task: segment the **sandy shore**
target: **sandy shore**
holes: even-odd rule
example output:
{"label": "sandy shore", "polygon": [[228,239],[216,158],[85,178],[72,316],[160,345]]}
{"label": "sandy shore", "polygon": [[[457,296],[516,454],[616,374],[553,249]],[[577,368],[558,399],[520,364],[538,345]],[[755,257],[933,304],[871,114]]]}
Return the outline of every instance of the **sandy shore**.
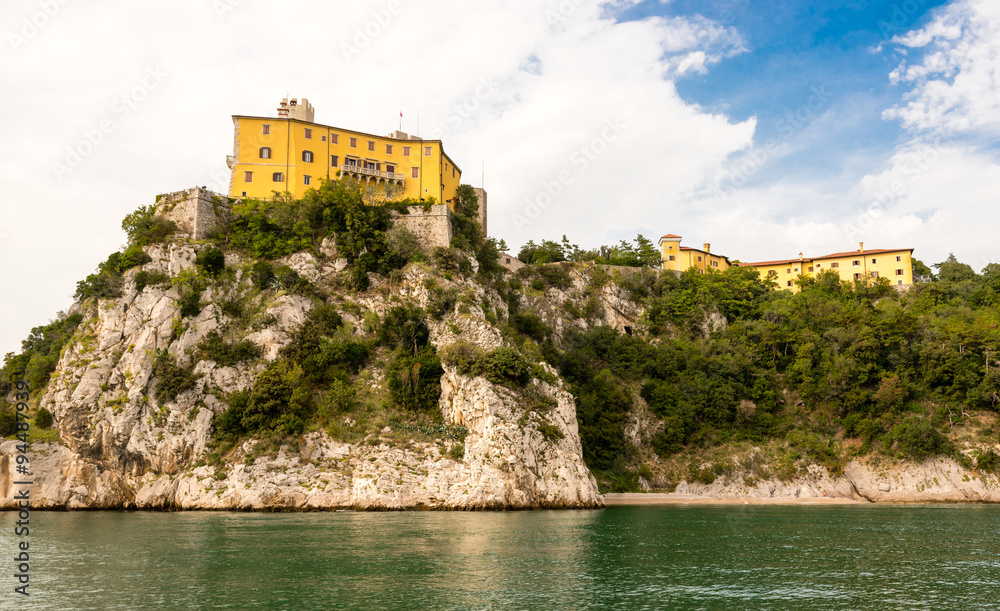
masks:
{"label": "sandy shore", "polygon": [[732,505],[826,505],[869,504],[865,502],[844,498],[822,497],[805,497],[801,498],[787,497],[740,497],[718,498],[686,494],[664,493],[610,493],[605,495],[606,506],[635,505],[672,504],[689,505],[715,505],[719,504]]}

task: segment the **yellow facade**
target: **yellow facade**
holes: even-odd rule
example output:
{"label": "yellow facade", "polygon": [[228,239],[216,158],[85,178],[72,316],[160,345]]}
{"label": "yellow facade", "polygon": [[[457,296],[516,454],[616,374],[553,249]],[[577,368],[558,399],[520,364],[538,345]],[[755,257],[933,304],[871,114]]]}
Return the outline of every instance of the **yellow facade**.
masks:
{"label": "yellow facade", "polygon": [[351,178],[395,197],[426,201],[432,198],[451,207],[461,179],[461,170],[445,152],[441,140],[424,140],[399,132],[382,136],[315,123],[313,109],[304,98],[301,103],[283,101],[276,118],[234,115],[234,154],[227,159],[232,171],[229,196],[268,199],[276,192],[299,198],[310,188],[318,187],[323,179]]}
{"label": "yellow facade", "polygon": [[841,280],[852,281],[870,281],[876,278],[887,278],[891,285],[905,287],[913,284],[912,263],[912,249],[873,249],[865,250],[862,242],[857,251],[842,252],[819,257],[806,258],[800,254],[798,259],[743,263],[738,265],[757,269],[762,277],[772,275],[780,288],[798,292],[798,276],[814,277],[822,271],[831,270],[837,272]]}
{"label": "yellow facade", "polygon": [[702,250],[681,246],[681,236],[669,234],[659,239],[661,251],[662,269],[682,272],[693,267],[703,274],[707,270],[724,271],[730,267],[730,261],[727,257],[710,253],[710,244],[704,244]]}

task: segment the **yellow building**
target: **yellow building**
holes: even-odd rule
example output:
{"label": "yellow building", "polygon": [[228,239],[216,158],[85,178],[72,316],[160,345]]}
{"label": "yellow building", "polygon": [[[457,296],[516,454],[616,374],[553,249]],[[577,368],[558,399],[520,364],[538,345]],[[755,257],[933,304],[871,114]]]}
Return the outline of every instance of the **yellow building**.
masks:
{"label": "yellow building", "polygon": [[681,246],[682,237],[674,234],[669,234],[660,238],[659,243],[661,250],[662,269],[683,272],[692,267],[698,269],[701,274],[710,269],[718,271],[724,271],[730,267],[730,261],[727,257],[710,253],[710,243],[705,243],[702,250]]}
{"label": "yellow building", "polygon": [[863,241],[857,251],[841,252],[819,257],[806,258],[799,252],[799,258],[795,259],[742,263],[737,265],[756,268],[762,277],[771,275],[782,289],[798,291],[797,281],[799,276],[815,277],[820,271],[831,270],[837,272],[841,280],[854,281],[863,281],[876,278],[888,278],[890,283],[895,286],[909,286],[913,284],[912,263],[912,249],[877,249],[865,250]]}
{"label": "yellow building", "polygon": [[326,178],[348,177],[398,197],[424,201],[432,198],[453,208],[453,200],[461,179],[461,171],[444,150],[441,140],[426,140],[397,131],[385,137],[315,123],[313,106],[304,98],[300,101],[282,99],[277,118],[234,115],[234,153],[226,159],[232,172],[229,193],[230,197],[271,198],[274,192],[288,193],[297,198]]}

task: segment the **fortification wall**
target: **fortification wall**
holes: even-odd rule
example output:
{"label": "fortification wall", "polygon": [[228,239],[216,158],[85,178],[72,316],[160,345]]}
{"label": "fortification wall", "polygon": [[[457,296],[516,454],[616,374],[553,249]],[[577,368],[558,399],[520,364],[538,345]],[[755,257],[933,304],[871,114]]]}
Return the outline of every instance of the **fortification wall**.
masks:
{"label": "fortification wall", "polygon": [[191,238],[197,240],[205,239],[216,226],[227,220],[230,209],[229,198],[200,187],[185,190],[161,195],[157,199],[156,205],[157,213],[177,224],[180,233],[186,234]]}
{"label": "fortification wall", "polygon": [[425,211],[423,206],[412,206],[408,208],[409,214],[399,214],[395,216],[395,224],[406,228],[416,236],[422,248],[428,249],[439,246],[448,248],[454,235],[452,225],[451,212],[447,205],[443,204],[432,205],[429,211]]}

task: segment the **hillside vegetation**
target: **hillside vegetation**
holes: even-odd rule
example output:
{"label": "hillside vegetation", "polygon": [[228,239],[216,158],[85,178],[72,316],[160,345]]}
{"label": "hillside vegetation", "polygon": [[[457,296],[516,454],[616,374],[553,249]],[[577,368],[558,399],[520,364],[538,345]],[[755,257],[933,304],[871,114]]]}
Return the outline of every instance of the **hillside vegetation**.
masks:
{"label": "hillside vegetation", "polygon": [[[24,374],[34,387],[33,403],[43,424],[47,419],[39,400],[66,346],[94,342],[81,311],[94,311],[93,304],[157,287],[168,289],[180,310],[173,324],[176,342],[210,306],[221,324],[180,355],[164,350],[150,356],[149,401],[163,407],[196,388],[203,361],[252,373],[252,383],[243,390],[221,394],[226,406],[213,417],[211,460],[220,465],[247,439],[261,439],[276,447],[317,429],[346,441],[374,440],[387,426],[404,438],[461,440],[463,428],[444,423],[438,404],[445,366],[506,388],[524,405],[523,426],[534,426],[547,440],[563,434],[545,418],[551,400],[535,392],[532,380],[567,384],[575,399],[584,459],[605,490],[669,489],[683,479],[706,482],[732,470],[751,469],[757,476],[788,479],[815,463],[835,473],[852,457],[914,460],[947,453],[968,467],[991,471],[997,466],[995,420],[1000,398],[1000,265],[992,264],[979,273],[951,258],[939,265],[936,278],[901,294],[883,281],[842,283],[834,273],[800,281],[800,293],[781,292],[751,270],[737,268],[710,274],[659,272],[656,251],[645,238],[588,251],[564,242],[529,243],[520,255],[529,265],[512,275],[496,263],[504,244],[481,235],[473,189],[461,186],[456,206],[455,237],[450,247],[423,251],[412,234],[393,225],[391,212],[403,212],[405,205],[370,206],[348,182],[329,181],[300,200],[250,201],[237,204],[229,221],[208,240],[189,243],[198,251],[194,267],[172,275],[148,265],[150,248],[171,241],[178,228],[144,206],[122,222],[130,243],[77,285],[79,311],[32,330],[20,354],[7,354],[0,375],[0,391],[9,394],[11,381]],[[309,303],[307,319],[270,358],[249,336],[276,325],[268,308],[286,295]],[[302,252],[323,260],[330,241],[345,265],[333,279],[312,282],[288,265],[289,256]],[[380,314],[364,305],[369,295],[387,295],[418,267],[427,299],[399,300]],[[460,321],[473,315],[500,332],[504,346],[486,351],[463,342]],[[440,351],[428,339],[434,325],[458,339]],[[6,411],[0,423],[10,435],[13,417]]]}

